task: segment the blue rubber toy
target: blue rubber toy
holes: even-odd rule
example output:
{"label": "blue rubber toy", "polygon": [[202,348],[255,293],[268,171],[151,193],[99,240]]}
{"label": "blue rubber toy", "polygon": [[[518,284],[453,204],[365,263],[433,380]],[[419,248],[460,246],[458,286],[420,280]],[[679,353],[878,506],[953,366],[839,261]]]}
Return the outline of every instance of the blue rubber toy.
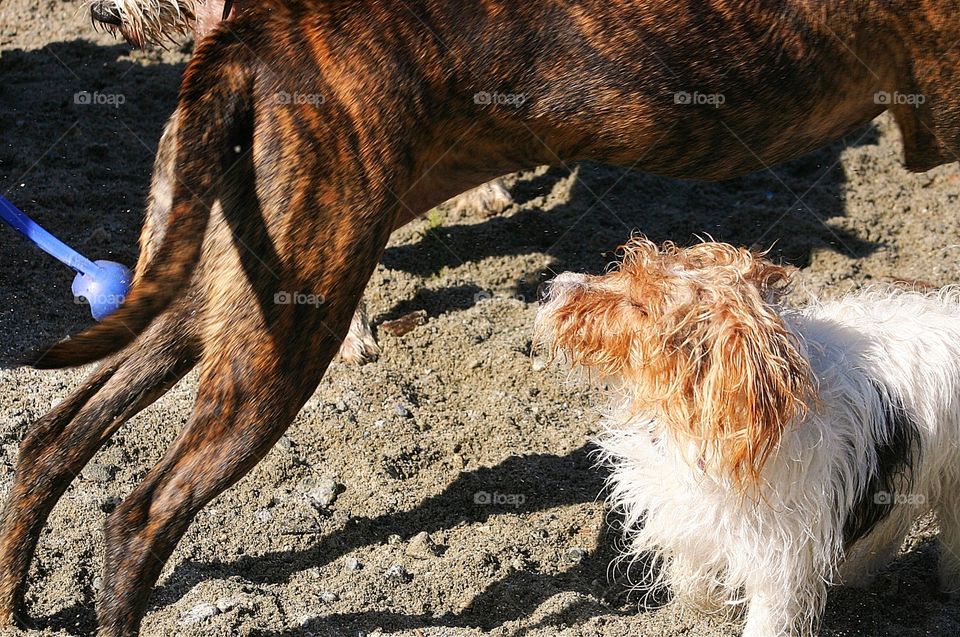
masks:
{"label": "blue rubber toy", "polygon": [[94,320],[100,321],[120,307],[129,289],[132,278],[131,270],[115,262],[100,260],[93,262],[63,243],[18,209],[7,199],[0,194],[0,217],[43,250],[78,273],[72,284],[72,291],[75,297],[84,299],[89,303]]}

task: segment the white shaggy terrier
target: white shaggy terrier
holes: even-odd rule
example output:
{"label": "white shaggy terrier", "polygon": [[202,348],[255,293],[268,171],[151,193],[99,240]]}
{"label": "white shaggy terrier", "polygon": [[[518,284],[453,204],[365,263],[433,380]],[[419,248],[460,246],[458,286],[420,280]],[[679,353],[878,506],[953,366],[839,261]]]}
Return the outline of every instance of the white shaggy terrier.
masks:
{"label": "white shaggy terrier", "polygon": [[895,554],[916,518],[935,511],[940,523],[942,588],[952,593],[960,587],[960,293],[952,289],[933,294],[891,289],[867,291],[795,311],[778,305],[788,271],[747,250],[709,242],[684,249],[636,238],[624,247],[622,261],[604,277],[562,273],[544,290],[537,325],[540,338],[571,364],[593,370],[615,395],[601,443],[604,462],[611,468],[610,498],[623,512],[630,556],[652,555],[660,568],[656,583],[670,586],[676,601],[705,609],[723,604],[746,607],[746,637],[806,636],[816,633],[830,583],[860,583]]}

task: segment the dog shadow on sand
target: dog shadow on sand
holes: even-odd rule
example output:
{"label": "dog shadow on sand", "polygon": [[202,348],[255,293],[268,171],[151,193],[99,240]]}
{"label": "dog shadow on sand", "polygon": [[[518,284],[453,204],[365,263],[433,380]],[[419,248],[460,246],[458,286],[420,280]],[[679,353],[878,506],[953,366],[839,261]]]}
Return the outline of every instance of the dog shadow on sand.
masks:
{"label": "dog shadow on sand", "polygon": [[[263,585],[287,582],[294,574],[333,562],[362,547],[387,543],[394,534],[406,541],[422,531],[434,532],[464,524],[480,524],[502,513],[522,514],[595,501],[604,488],[601,473],[594,468],[593,446],[586,445],[567,455],[542,454],[510,457],[498,465],[461,473],[441,494],[427,498],[412,510],[373,517],[351,518],[344,527],[318,537],[317,542],[305,550],[275,552],[228,562],[180,562],[153,595],[153,608],[174,603],[204,580],[237,576]],[[608,580],[610,562],[618,555],[618,520],[611,515],[595,550],[560,574],[545,574],[517,570],[478,595],[464,611],[440,616],[402,614],[377,611],[321,617],[291,633],[250,633],[259,635],[306,634],[338,636],[357,633],[374,623],[387,631],[420,628],[428,626],[477,627],[489,631],[509,621],[522,620],[553,595],[569,591],[581,593],[589,610],[580,607],[575,615],[625,612],[623,599],[629,592],[622,582]],[[77,634],[96,625],[91,597],[88,604],[70,606],[37,621],[40,627]],[[521,484],[526,500],[518,506],[499,507],[475,503],[476,492],[515,492]],[[577,476],[565,480],[560,476]]]}
{"label": "dog shadow on sand", "polygon": [[[586,445],[567,455],[541,454],[509,458],[497,465],[460,473],[441,494],[427,498],[410,511],[352,519],[343,527],[319,536],[314,545],[302,550],[278,551],[231,561],[181,561],[152,598],[152,608],[165,607],[181,599],[202,581],[237,577],[261,585],[284,584],[295,574],[331,563],[362,547],[386,544],[394,534],[406,541],[422,531],[433,532],[466,524],[480,524],[508,510],[471,504],[477,491],[509,492],[522,484],[527,501],[508,512],[521,515],[567,506],[594,502],[603,489],[602,474],[594,466],[593,446]],[[525,635],[550,626],[579,626],[594,617],[627,618],[657,609],[670,600],[668,595],[630,586],[651,567],[643,559],[631,568],[610,568],[621,551],[620,517],[609,513],[594,550],[559,573],[542,573],[531,570],[512,571],[476,595],[463,610],[441,614],[374,610],[317,616],[296,628],[251,631],[255,637],[335,637],[364,634],[376,625],[385,634],[429,628],[476,629],[490,632],[534,615],[543,604],[557,595],[575,593],[575,601],[512,634]],[[868,589],[833,588],[831,592],[822,633],[825,637],[847,635],[950,635],[960,619],[957,607],[936,593],[937,544],[928,539],[896,561],[881,574],[879,581]],[[81,635],[95,626],[92,593],[89,600],[39,620],[40,627]]]}

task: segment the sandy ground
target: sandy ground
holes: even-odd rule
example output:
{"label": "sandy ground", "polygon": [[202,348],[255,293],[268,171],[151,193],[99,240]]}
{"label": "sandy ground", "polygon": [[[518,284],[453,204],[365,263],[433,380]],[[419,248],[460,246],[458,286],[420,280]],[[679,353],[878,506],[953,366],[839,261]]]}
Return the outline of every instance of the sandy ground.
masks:
{"label": "sandy ground", "polygon": [[[833,296],[871,281],[900,277],[942,284],[958,282],[960,172],[953,166],[914,176],[901,167],[898,133],[886,117],[840,143],[770,171],[719,184],[667,180],[591,164],[520,175],[509,182],[517,204],[498,217],[446,212],[413,224],[396,235],[366,293],[377,324],[423,309],[427,323],[402,338],[381,332],[381,361],[362,367],[335,364],[284,440],[258,468],[201,514],[164,572],[144,624],[144,635],[363,635],[711,636],[738,634],[717,619],[680,615],[670,607],[657,608],[629,585],[637,574],[607,567],[616,553],[616,521],[598,500],[604,476],[592,467],[590,440],[597,422],[594,392],[531,356],[532,292],[552,270],[599,271],[610,259],[609,251],[638,229],[657,240],[689,241],[699,232],[739,244],[763,246],[802,269],[796,301],[809,293]],[[0,189],[57,234],[91,256],[133,263],[152,157],[189,49],[141,53],[93,31],[73,0],[7,0],[0,8]],[[90,634],[102,560],[102,519],[158,459],[189,415],[196,379],[191,376],[117,434],[63,498],[42,538],[29,598],[44,635]],[[936,528],[922,524],[875,589],[833,590],[824,635],[958,635],[960,609],[935,595]],[[87,310],[70,302],[70,273],[0,226],[0,354],[6,356],[67,334],[89,322]],[[23,429],[76,386],[84,371],[42,372],[0,366],[0,495],[6,494]],[[101,95],[82,105],[74,97],[82,91]]]}

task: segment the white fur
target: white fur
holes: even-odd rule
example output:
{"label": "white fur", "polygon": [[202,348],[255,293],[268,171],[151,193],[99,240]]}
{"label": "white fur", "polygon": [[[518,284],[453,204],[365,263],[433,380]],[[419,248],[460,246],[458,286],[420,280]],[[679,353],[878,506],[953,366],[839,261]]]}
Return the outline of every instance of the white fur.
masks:
{"label": "white fur", "polygon": [[[613,471],[609,481],[612,502],[623,511],[630,556],[653,555],[659,558],[661,582],[670,586],[678,600],[702,607],[711,602],[747,605],[745,637],[772,637],[814,634],[830,583],[860,581],[894,555],[915,519],[932,510],[938,513],[943,546],[942,579],[945,588],[957,589],[960,546],[960,295],[951,289],[937,294],[873,290],[799,311],[784,311],[781,318],[798,337],[814,372],[820,400],[803,420],[792,425],[763,469],[759,498],[745,496],[725,480],[710,477],[684,460],[684,451],[651,418],[630,416],[626,399],[605,418],[607,432],[600,441],[604,460]],[[912,484],[888,517],[847,551],[843,543],[843,525],[848,511],[864,492],[877,465],[876,442],[888,440],[886,409],[876,390],[878,384],[900,399],[920,431],[920,451]]]}

